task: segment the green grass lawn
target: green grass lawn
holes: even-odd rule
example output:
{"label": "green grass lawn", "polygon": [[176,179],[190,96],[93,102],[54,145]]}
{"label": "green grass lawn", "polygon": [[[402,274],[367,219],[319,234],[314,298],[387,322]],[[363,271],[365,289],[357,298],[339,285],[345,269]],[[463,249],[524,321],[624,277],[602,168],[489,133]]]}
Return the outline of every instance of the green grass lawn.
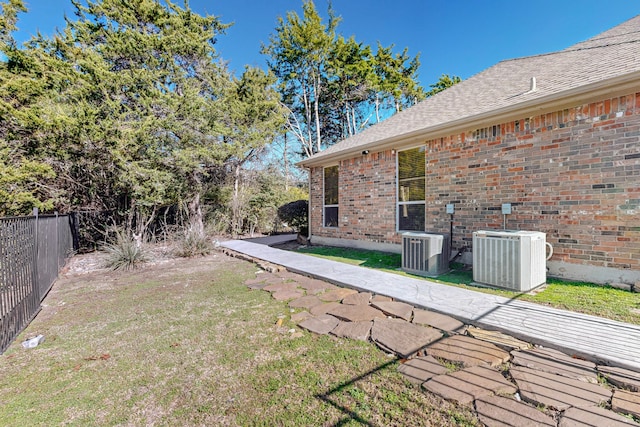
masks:
{"label": "green grass lawn", "polygon": [[[308,426],[312,425],[351,426],[479,426],[479,422],[469,409],[458,407],[409,384],[397,371],[398,362],[371,343],[316,335],[301,331],[290,319],[291,312],[286,303],[274,300],[268,292],[248,289],[244,280],[255,277],[257,269],[253,264],[218,254],[202,258],[173,260],[128,272],[99,271],[81,274],[68,274],[59,279],[45,300],[43,310],[0,358],[0,426],[42,426],[61,425],[84,426],[129,425],[182,426]],[[26,351],[19,343],[27,337],[42,334],[47,340],[37,347]]]}
{"label": "green grass lawn", "polygon": [[[451,272],[435,278],[425,279],[445,284],[469,288],[477,291],[501,295],[511,298],[516,296],[521,300],[535,302],[541,304],[583,313],[595,315],[629,323],[640,324],[640,294],[595,284],[579,282],[572,282],[552,278],[548,278],[546,286],[536,292],[522,294],[506,290],[492,289],[470,285],[473,281],[472,271],[461,264],[453,263]],[[422,277],[409,274],[401,270],[401,255],[356,249],[329,247],[312,246],[298,249],[299,252],[347,263],[417,278]]]}

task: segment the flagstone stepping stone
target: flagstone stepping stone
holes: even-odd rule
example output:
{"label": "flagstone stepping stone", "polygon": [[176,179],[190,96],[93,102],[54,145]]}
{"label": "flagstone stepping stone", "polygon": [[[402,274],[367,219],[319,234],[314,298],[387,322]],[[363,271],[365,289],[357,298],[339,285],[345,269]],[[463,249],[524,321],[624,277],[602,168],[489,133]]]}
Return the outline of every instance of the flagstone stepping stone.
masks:
{"label": "flagstone stepping stone", "polygon": [[263,290],[271,292],[287,291],[291,291],[299,289],[298,288],[298,284],[293,282],[283,282],[281,283],[269,284],[263,288]]}
{"label": "flagstone stepping stone", "polygon": [[452,362],[457,362],[462,364],[466,367],[482,365],[488,365],[494,367],[498,366],[506,362],[510,359],[510,354],[491,343],[473,338],[468,336],[457,335],[445,338],[427,347],[426,353],[434,357],[446,360]]}
{"label": "flagstone stepping stone", "polygon": [[478,398],[475,402],[476,411],[481,422],[490,427],[557,427],[554,418],[531,406],[510,398],[495,395],[493,396],[483,396]]}
{"label": "flagstone stepping stone", "polygon": [[562,416],[559,423],[559,427],[581,427],[586,426],[619,427],[638,426],[638,424],[624,417],[606,409],[599,407],[572,407],[563,412]]}
{"label": "flagstone stepping stone", "polygon": [[434,358],[430,356],[421,356],[410,359],[398,367],[398,371],[411,382],[415,384],[421,384],[435,376],[448,373],[448,369],[441,364]]}
{"label": "flagstone stepping stone", "polygon": [[339,305],[326,312],[346,322],[370,321],[376,318],[386,318],[385,314],[379,310],[367,305],[351,305],[339,304]]}
{"label": "flagstone stepping stone", "polygon": [[255,283],[249,284],[246,286],[250,289],[255,290],[263,290],[264,287],[268,286],[268,284],[264,282],[258,282],[260,283]]}
{"label": "flagstone stepping stone", "polygon": [[640,418],[640,393],[636,392],[632,392],[624,390],[615,390],[613,394],[612,403],[612,408],[614,411],[626,414],[630,414]]}
{"label": "flagstone stepping stone", "polygon": [[355,322],[341,322],[331,333],[337,337],[355,339],[364,341],[368,341],[373,323],[373,321],[357,321]]}
{"label": "flagstone stepping stone", "polygon": [[299,280],[305,276],[285,270],[286,271],[280,271],[274,274],[278,277],[286,281],[287,280],[295,281]]}
{"label": "flagstone stepping stone", "polygon": [[272,293],[272,297],[277,300],[280,301],[284,301],[293,299],[297,299],[303,296],[304,295],[303,291],[299,290],[281,290]]}
{"label": "flagstone stepping stone", "polygon": [[409,358],[424,347],[442,337],[441,332],[436,329],[415,325],[400,319],[375,318],[371,333],[371,340],[384,350],[398,355],[404,358]]}
{"label": "flagstone stepping stone", "polygon": [[296,323],[299,323],[311,317],[313,317],[313,315],[307,311],[300,311],[302,312],[292,314],[291,316],[291,320]]}
{"label": "flagstone stepping stone", "polygon": [[468,335],[481,340],[490,342],[502,348],[505,348],[509,350],[518,349],[527,349],[531,347],[529,343],[515,338],[503,333],[496,331],[489,331],[474,327],[468,327],[466,331]]}
{"label": "flagstone stepping stone", "polygon": [[414,309],[412,323],[423,325],[428,325],[447,332],[456,332],[462,330],[465,325],[453,317],[434,312],[421,309]]}
{"label": "flagstone stepping stone", "polygon": [[304,308],[308,310],[315,306],[319,305],[324,303],[316,296],[314,295],[307,295],[300,298],[293,300],[289,302],[289,307],[294,308]]}
{"label": "flagstone stepping stone", "polygon": [[324,335],[328,334],[339,325],[340,321],[336,318],[327,314],[323,314],[311,317],[299,323],[298,326],[309,331],[320,335]]}
{"label": "flagstone stepping stone", "polygon": [[368,292],[358,292],[358,293],[346,296],[342,301],[342,304],[353,305],[368,305],[372,297],[372,294]]}
{"label": "flagstone stepping stone", "polygon": [[627,389],[631,391],[640,392],[640,373],[623,368],[606,366],[598,366],[597,369],[602,375],[606,377],[609,382],[621,388]]}
{"label": "flagstone stepping stone", "polygon": [[521,396],[524,400],[535,405],[542,405],[560,410],[564,410],[572,406],[596,406],[609,401],[613,393],[602,386],[546,372],[523,367],[510,368],[510,373],[518,385]]}
{"label": "flagstone stepping stone", "polygon": [[353,289],[343,288],[337,288],[317,295],[322,300],[326,302],[337,301],[342,301],[346,296],[354,294],[359,292]]}
{"label": "flagstone stepping stone", "polygon": [[390,301],[375,301],[377,302],[372,302],[372,306],[379,309],[387,315],[403,319],[403,320],[410,321],[412,317],[413,310],[413,306],[402,302]]}
{"label": "flagstone stepping stone", "polygon": [[338,289],[338,287],[330,283],[320,280],[312,278],[305,276],[300,276],[296,281],[298,286],[306,290],[308,294],[316,294],[324,292],[328,290]]}
{"label": "flagstone stepping stone", "polygon": [[424,389],[437,395],[447,400],[451,401],[464,405],[469,405],[476,399],[498,393],[503,394],[514,394],[517,390],[516,386],[503,377],[498,371],[484,366],[475,366],[448,374],[435,376],[421,385]]}
{"label": "flagstone stepping stone", "polygon": [[283,279],[284,278],[279,277],[275,274],[271,273],[264,273],[260,274],[264,277],[263,281],[269,284],[277,284],[288,283],[292,283],[291,281]]}
{"label": "flagstone stepping stone", "polygon": [[394,301],[393,300],[393,298],[386,296],[377,294],[372,297],[371,302]]}
{"label": "flagstone stepping stone", "polygon": [[331,302],[327,303],[324,303],[310,308],[309,311],[312,315],[316,316],[318,315],[325,314],[329,311],[340,305],[340,303],[338,302]]}
{"label": "flagstone stepping stone", "polygon": [[258,274],[255,278],[245,280],[245,285],[249,286],[259,284],[266,284],[266,280],[267,278],[266,276],[263,272],[262,274]]}
{"label": "flagstone stepping stone", "polygon": [[544,348],[534,348],[525,350],[515,351],[512,352],[512,363],[516,365],[577,379],[583,381],[594,383],[598,383],[595,363],[579,359],[574,358],[554,349]]}

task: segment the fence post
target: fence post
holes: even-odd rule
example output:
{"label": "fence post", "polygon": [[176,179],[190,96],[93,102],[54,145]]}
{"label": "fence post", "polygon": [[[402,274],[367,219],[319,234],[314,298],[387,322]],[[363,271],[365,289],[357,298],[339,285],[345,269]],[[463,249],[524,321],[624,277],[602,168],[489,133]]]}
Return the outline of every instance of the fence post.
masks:
{"label": "fence post", "polygon": [[39,211],[37,207],[34,207],[32,212],[34,219],[34,236],[33,236],[35,248],[34,252],[33,267],[33,274],[34,278],[33,280],[34,288],[34,292],[37,292],[38,300],[40,300],[39,279],[38,263],[39,251],[39,246],[38,242],[39,234]]}
{"label": "fence post", "polygon": [[[59,220],[58,215],[59,217],[58,210],[54,211],[55,217],[55,238],[56,242],[55,247],[56,271],[59,271],[60,267],[60,244],[59,239],[60,241],[59,232]],[[41,298],[42,300],[42,296],[41,294]]]}

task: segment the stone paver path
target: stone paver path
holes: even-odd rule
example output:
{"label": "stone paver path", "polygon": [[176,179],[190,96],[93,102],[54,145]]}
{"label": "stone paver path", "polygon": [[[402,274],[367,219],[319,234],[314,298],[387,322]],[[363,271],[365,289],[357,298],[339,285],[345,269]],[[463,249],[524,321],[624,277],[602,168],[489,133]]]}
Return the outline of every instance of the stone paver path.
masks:
{"label": "stone paver path", "polygon": [[309,309],[310,313],[315,316],[328,313],[328,312],[337,307],[341,304],[341,303],[333,301],[335,302],[324,303],[314,306]]}
{"label": "stone paver path", "polygon": [[465,330],[468,335],[481,340],[491,342],[499,347],[511,350],[515,349],[519,349],[523,350],[532,347],[529,343],[515,338],[503,333],[496,331],[491,331],[473,327],[469,327]]}
{"label": "stone paver path", "polygon": [[413,311],[414,307],[412,305],[401,302],[391,301],[375,301],[377,302],[372,302],[372,306],[380,310],[387,315],[393,317],[402,319],[406,321],[411,321],[413,315]]}
{"label": "stone paver path", "polygon": [[421,356],[410,359],[398,367],[398,371],[404,375],[410,382],[417,384],[421,384],[437,375],[447,374],[449,370],[433,357],[429,356]]}
{"label": "stone paver path", "polygon": [[560,410],[564,410],[574,406],[582,407],[587,406],[596,406],[609,402],[612,396],[612,392],[601,385],[593,384],[567,377],[533,369],[521,367],[510,368],[510,373],[518,386],[521,395],[524,400],[535,405],[542,405]]}
{"label": "stone paver path", "polygon": [[317,294],[321,300],[328,302],[334,301],[339,302],[349,295],[356,294],[357,292],[356,290],[343,288],[339,288],[322,293]]}
{"label": "stone paver path", "polygon": [[[333,285],[289,272],[259,274],[257,278],[247,281],[247,286],[257,291],[269,291],[274,298],[281,300],[288,295],[292,321],[303,329],[315,334],[331,334],[337,337],[370,341],[400,358],[398,370],[409,382],[420,386],[424,391],[475,409],[480,422],[487,426],[544,426],[551,427],[588,426],[592,427],[640,425],[627,416],[640,418],[640,373],[629,369],[594,364],[555,350],[532,345],[500,332],[471,327],[450,316],[415,307],[379,294],[338,288]],[[596,383],[598,373],[608,380],[608,384]]]}
{"label": "stone paver path", "polygon": [[428,347],[425,351],[431,356],[453,362],[459,363],[466,367],[472,366],[485,365],[496,367],[504,363],[510,359],[510,354],[491,343],[473,338],[468,336],[456,335],[444,339]]}
{"label": "stone paver path", "polygon": [[624,390],[615,390],[613,395],[612,404],[612,408],[617,411],[623,413],[632,415],[640,418],[640,393],[636,392],[632,392]]}
{"label": "stone paver path", "polygon": [[620,415],[599,407],[587,407],[581,408],[577,407],[573,407],[566,410],[563,414],[558,427],[621,427],[636,426],[637,424],[630,420]]}
{"label": "stone paver path", "polygon": [[383,312],[371,306],[365,305],[349,305],[341,304],[326,312],[341,320],[349,322],[368,321],[372,321],[377,318],[384,318],[386,317]]}
{"label": "stone paver path", "polygon": [[355,339],[364,341],[368,341],[370,337],[371,331],[373,325],[373,321],[357,321],[353,322],[342,322],[335,328],[330,332],[338,337]]}
{"label": "stone paver path", "polygon": [[571,357],[563,353],[552,349],[540,348],[534,348],[525,350],[517,351],[512,352],[512,364],[520,366],[532,368],[537,370],[559,375],[563,375],[586,382],[597,383],[596,363]]}
{"label": "stone paver path", "polygon": [[517,391],[517,387],[506,379],[496,370],[486,367],[478,366],[474,366],[448,374],[436,376],[421,384],[423,388],[448,400],[464,405],[468,405],[473,403],[475,399],[496,394],[512,394]]}
{"label": "stone paver path", "polygon": [[556,427],[556,423],[554,418],[531,406],[506,397],[491,395],[478,398],[475,403],[479,419],[488,426],[493,427],[530,427],[534,426],[543,427]]}
{"label": "stone paver path", "polygon": [[319,305],[324,304],[316,295],[306,295],[293,300],[289,301],[289,307],[294,308],[302,308],[308,310],[314,307]]}
{"label": "stone paver path", "polygon": [[463,322],[446,315],[426,310],[414,308],[412,322],[416,324],[425,325],[440,329],[448,333],[453,333],[460,332],[465,326]]}
{"label": "stone paver path", "polygon": [[342,301],[343,304],[352,305],[369,305],[373,294],[366,292],[361,292],[346,296]]}
{"label": "stone paver path", "polygon": [[403,358],[408,358],[415,355],[419,351],[423,349],[429,344],[441,338],[442,334],[441,331],[431,328],[427,328],[412,324],[400,319],[376,318],[373,323],[371,334],[371,340],[387,352],[394,353]]}
{"label": "stone paver path", "polygon": [[319,334],[327,334],[336,328],[339,324],[339,320],[332,316],[325,314],[321,314],[321,315],[310,317],[305,320],[299,323],[299,326],[311,332]]}
{"label": "stone paver path", "polygon": [[607,378],[608,381],[617,386],[626,389],[637,392],[640,392],[640,373],[617,367],[605,366],[598,366],[598,372],[602,375]]}

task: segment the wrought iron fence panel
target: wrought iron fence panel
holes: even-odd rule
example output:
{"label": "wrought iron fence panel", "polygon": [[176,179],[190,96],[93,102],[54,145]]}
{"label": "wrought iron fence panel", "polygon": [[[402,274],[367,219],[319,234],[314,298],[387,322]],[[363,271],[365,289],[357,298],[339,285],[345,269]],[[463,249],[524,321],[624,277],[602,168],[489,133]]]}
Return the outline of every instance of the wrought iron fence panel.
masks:
{"label": "wrought iron fence panel", "polygon": [[54,215],[40,216],[36,215],[31,217],[20,217],[0,218],[0,353],[4,352],[14,339],[29,323],[38,312],[42,301],[51,288],[66,260],[73,253],[74,243],[71,215]]}
{"label": "wrought iron fence panel", "polygon": [[40,307],[40,298],[36,283],[36,246],[35,235],[36,217],[12,218],[0,219],[0,352],[4,351],[8,346],[38,312]]}

